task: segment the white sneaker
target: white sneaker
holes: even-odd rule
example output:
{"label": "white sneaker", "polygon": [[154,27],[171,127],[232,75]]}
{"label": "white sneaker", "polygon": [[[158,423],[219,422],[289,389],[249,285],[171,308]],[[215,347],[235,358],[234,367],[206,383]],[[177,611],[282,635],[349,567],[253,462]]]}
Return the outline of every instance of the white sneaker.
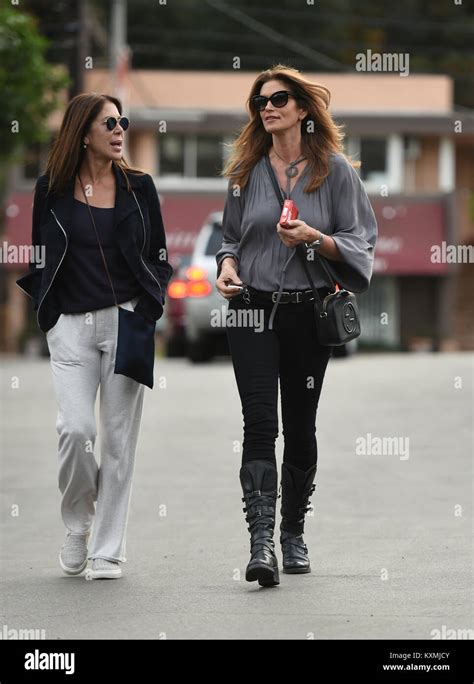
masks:
{"label": "white sneaker", "polygon": [[67,533],[66,540],[62,546],[60,551],[59,558],[60,565],[63,571],[69,575],[76,575],[81,573],[85,568],[87,564],[87,544],[89,533],[83,534]]}
{"label": "white sneaker", "polygon": [[102,558],[93,558],[92,568],[90,575],[90,579],[116,579],[122,577],[122,572],[119,563],[114,561],[110,561]]}

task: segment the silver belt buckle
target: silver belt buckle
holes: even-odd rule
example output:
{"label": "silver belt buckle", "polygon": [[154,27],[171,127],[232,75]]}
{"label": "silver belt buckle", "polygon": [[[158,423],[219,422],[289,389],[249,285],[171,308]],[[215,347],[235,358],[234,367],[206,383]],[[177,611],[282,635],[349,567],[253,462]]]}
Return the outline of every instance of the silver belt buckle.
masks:
{"label": "silver belt buckle", "polygon": [[[278,296],[279,293],[277,292],[273,292],[271,298],[273,303],[276,303]],[[282,296],[286,294],[290,294],[290,293],[286,291],[282,291],[281,294]],[[287,303],[285,302],[279,302],[282,303]]]}
{"label": "silver belt buckle", "polygon": [[300,298],[300,294],[302,299],[303,293],[299,291],[297,291],[296,294],[296,303],[299,303],[303,300],[301,299]]}

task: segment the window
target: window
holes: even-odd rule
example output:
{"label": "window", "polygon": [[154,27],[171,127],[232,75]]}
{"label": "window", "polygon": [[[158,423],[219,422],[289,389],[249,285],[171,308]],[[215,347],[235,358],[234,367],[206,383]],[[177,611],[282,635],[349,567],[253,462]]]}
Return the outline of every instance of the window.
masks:
{"label": "window", "polygon": [[221,136],[204,136],[172,134],[166,134],[159,137],[159,171],[161,176],[172,176],[192,178],[219,178],[223,165],[223,142]]}
{"label": "window", "polygon": [[360,138],[360,160],[361,162],[360,175],[363,181],[372,182],[385,182],[387,177],[387,142],[385,138]]}
{"label": "window", "polygon": [[197,137],[197,166],[196,175],[199,177],[217,177],[222,169],[223,159],[223,149],[221,137],[214,136],[204,137]]}
{"label": "window", "polygon": [[159,142],[159,171],[161,175],[167,175],[184,176],[184,162],[185,140],[184,136],[173,134],[160,135]]}
{"label": "window", "polygon": [[[400,341],[400,305],[399,298],[400,292],[397,280],[394,276],[373,276],[370,287],[366,292],[357,294],[357,299],[361,320],[362,332],[359,340],[362,345],[399,349]],[[381,324],[381,317],[382,313],[386,313],[385,324]]]}

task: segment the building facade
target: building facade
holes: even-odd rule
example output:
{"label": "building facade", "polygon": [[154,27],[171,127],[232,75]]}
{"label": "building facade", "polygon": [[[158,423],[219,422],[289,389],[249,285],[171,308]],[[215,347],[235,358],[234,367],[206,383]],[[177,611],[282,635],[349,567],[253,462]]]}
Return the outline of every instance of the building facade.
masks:
{"label": "building facade", "polygon": [[[473,283],[474,217],[474,111],[453,109],[451,80],[447,76],[376,74],[332,74],[316,73],[307,75],[331,89],[331,111],[336,121],[345,125],[345,152],[363,163],[360,172],[375,211],[379,228],[371,290],[358,296],[363,320],[362,344],[374,348],[410,350],[474,349]],[[191,251],[198,231],[211,211],[223,209],[227,183],[219,174],[228,154],[228,147],[247,118],[245,103],[256,73],[233,72],[131,71],[127,77],[125,107],[132,123],[127,136],[127,158],[154,176],[162,205],[171,261]],[[44,163],[45,150],[32,150],[15,176],[15,190],[7,206],[7,244],[28,244],[31,231],[31,205],[34,180]],[[12,351],[18,349],[31,313],[25,296],[14,283],[27,265],[3,263],[4,298],[2,316],[6,324],[2,348]],[[108,71],[92,70],[87,76],[87,91],[111,93],[111,81]]]}

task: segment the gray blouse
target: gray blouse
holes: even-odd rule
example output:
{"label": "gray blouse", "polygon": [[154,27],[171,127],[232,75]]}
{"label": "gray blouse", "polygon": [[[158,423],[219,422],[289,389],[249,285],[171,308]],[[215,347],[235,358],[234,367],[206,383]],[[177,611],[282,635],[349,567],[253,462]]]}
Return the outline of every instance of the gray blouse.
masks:
{"label": "gray blouse", "polygon": [[[240,279],[247,285],[262,291],[293,290],[308,290],[310,286],[299,258],[295,258],[296,250],[285,246],[278,236],[276,228],[281,212],[279,203],[262,157],[252,170],[247,184],[239,196],[234,190],[230,179],[223,217],[223,244],[216,256],[219,275],[222,261],[225,256],[233,256],[237,262]],[[358,174],[342,154],[332,153],[330,157],[330,173],[321,186],[311,193],[305,193],[304,188],[308,181],[309,164],[304,168],[290,195],[299,210],[299,218],[334,239],[344,261],[324,260],[339,286],[354,292],[362,292],[368,289],[372,273],[377,230],[376,219],[364,186]],[[330,286],[317,258],[307,261],[316,287]]]}

